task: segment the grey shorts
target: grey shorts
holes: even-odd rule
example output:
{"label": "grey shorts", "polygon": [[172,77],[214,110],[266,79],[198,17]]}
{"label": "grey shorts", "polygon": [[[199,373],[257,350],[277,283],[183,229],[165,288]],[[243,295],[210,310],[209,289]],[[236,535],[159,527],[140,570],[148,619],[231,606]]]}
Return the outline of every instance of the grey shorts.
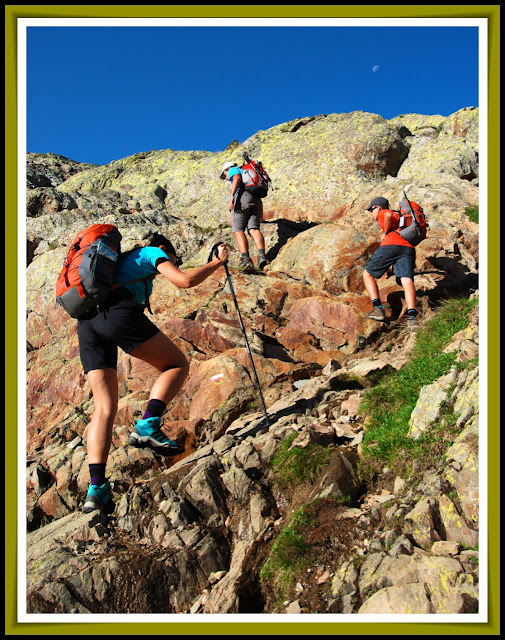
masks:
{"label": "grey shorts", "polygon": [[232,232],[243,231],[247,229],[260,229],[260,220],[263,209],[263,204],[261,199],[245,191],[241,194],[238,206],[236,206],[237,211],[233,211],[231,215],[232,219]]}
{"label": "grey shorts", "polygon": [[379,278],[387,271],[389,267],[393,266],[395,276],[398,283],[400,279],[404,277],[414,279],[414,273],[416,257],[416,253],[414,248],[400,245],[387,245],[385,246],[380,246],[375,252],[366,267],[366,271],[375,278]]}

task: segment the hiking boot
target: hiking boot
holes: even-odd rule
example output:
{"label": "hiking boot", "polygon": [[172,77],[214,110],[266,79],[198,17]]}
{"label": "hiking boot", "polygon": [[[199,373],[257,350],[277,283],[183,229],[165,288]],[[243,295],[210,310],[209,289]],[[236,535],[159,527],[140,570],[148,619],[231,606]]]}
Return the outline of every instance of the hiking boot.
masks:
{"label": "hiking boot", "polygon": [[259,254],[258,259],[257,269],[262,270],[269,264],[268,261],[265,256],[260,256]]}
{"label": "hiking boot", "polygon": [[90,484],[86,498],[82,510],[85,513],[89,513],[96,510],[100,510],[106,514],[110,514],[115,510],[115,505],[111,497],[110,490],[110,485],[108,479],[101,485]]}
{"label": "hiking boot", "polygon": [[177,443],[169,439],[160,429],[161,422],[161,418],[157,417],[151,417],[146,419],[141,419],[137,421],[133,430],[128,439],[128,444],[140,448],[148,447],[159,453],[166,455],[175,455],[183,452],[184,448]]}
{"label": "hiking boot", "polygon": [[379,321],[385,321],[385,314],[383,309],[379,307],[375,306],[374,306],[372,311],[370,313],[366,314],[368,318]]}
{"label": "hiking boot", "polygon": [[418,328],[419,326],[419,321],[417,317],[417,315],[407,315],[406,319],[406,323],[409,328],[414,329]]}
{"label": "hiking boot", "polygon": [[246,258],[242,256],[239,263],[239,267],[244,270],[243,271],[247,273],[251,273],[255,271],[255,267],[250,257]]}

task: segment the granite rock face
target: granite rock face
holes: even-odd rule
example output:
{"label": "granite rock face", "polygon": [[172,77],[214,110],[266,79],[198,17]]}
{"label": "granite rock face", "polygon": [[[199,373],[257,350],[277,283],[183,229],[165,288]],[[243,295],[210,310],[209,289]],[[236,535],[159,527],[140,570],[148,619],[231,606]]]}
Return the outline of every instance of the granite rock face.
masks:
{"label": "granite rock face", "polygon": [[[378,115],[359,112],[302,118],[264,130],[223,152],[159,150],[139,153],[103,166],[87,165],[54,155],[27,154],[27,258],[26,281],[27,451],[28,603],[33,612],[261,612],[265,606],[258,579],[259,567],[284,515],[271,484],[270,459],[293,429],[299,431],[298,447],[315,441],[335,448],[335,473],[319,478],[312,497],[366,492],[355,474],[361,429],[358,410],[361,391],[348,380],[388,366],[400,368],[408,357],[410,338],[403,335],[398,353],[379,353],[378,342],[390,328],[365,317],[371,306],[363,287],[362,272],[379,242],[380,231],[365,208],[374,196],[386,196],[394,209],[404,191],[423,206],[429,222],[429,237],[417,248],[416,285],[422,317],[430,317],[437,302],[450,294],[467,296],[478,287],[478,225],[470,221],[465,209],[478,206],[478,109],[468,108],[447,117],[410,114],[387,121]],[[80,365],[76,325],[55,302],[55,283],[70,243],[80,230],[96,222],[110,222],[120,227],[125,251],[158,229],[170,237],[188,267],[204,264],[216,241],[234,243],[227,206],[229,185],[218,178],[224,160],[240,162],[243,151],[264,163],[275,186],[264,201],[265,221],[262,225],[270,264],[263,274],[247,274],[238,269],[238,253],[230,253],[230,272],[265,402],[276,423],[268,432],[242,436],[262,421],[247,351],[225,274],[219,271],[195,289],[181,290],[157,277],[151,301],[155,323],[181,348],[190,361],[190,376],[164,416],[164,432],[184,445],[184,453],[168,461],[149,451],[129,449],[126,442],[134,421],[143,412],[156,371],[120,352],[118,366],[120,400],[108,469],[117,502],[114,522],[78,513],[89,479],[86,455],[87,428],[94,404]],[[416,600],[420,612],[474,612],[477,573],[463,553],[478,542],[478,371],[453,371],[423,391],[411,419],[411,437],[418,438],[449,402],[462,430],[435,482],[426,481],[422,496],[409,496],[408,510],[397,504],[403,519],[402,539],[387,565],[381,533],[376,533],[366,566],[378,564],[373,582],[343,564],[345,577],[335,587],[327,612],[368,613],[379,607],[406,613]],[[401,319],[405,310],[402,292],[392,276],[378,281],[389,322]],[[450,345],[467,361],[479,354],[476,318]],[[434,555],[433,543],[462,545],[449,566],[440,562],[424,583],[422,566]],[[440,592],[440,575],[450,574],[451,596]],[[390,584],[384,577],[392,571],[410,578]],[[361,523],[372,521],[374,505],[360,514]],[[135,570],[143,574],[142,584],[135,585]],[[352,456],[339,449],[344,443],[352,448]],[[419,561],[415,576],[408,566]]]}

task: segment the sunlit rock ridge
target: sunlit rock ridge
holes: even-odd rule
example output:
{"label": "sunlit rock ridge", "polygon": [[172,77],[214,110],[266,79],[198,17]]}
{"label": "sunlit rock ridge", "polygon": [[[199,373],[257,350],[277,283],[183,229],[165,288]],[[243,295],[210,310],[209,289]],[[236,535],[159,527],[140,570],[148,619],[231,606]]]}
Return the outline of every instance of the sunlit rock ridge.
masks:
{"label": "sunlit rock ridge", "polygon": [[[478,296],[479,247],[478,226],[466,213],[479,205],[478,108],[467,107],[449,116],[408,114],[388,120],[364,111],[307,116],[261,131],[221,152],[149,150],[102,165],[85,164],[53,154],[27,153],[27,265],[26,269],[28,610],[33,612],[132,613],[473,613],[478,609],[478,568],[473,560],[478,542],[477,370],[458,370],[432,388],[440,402],[452,403],[462,434],[440,467],[430,471],[415,488],[385,483],[382,497],[371,494],[356,473],[364,425],[358,413],[365,385],[355,382],[386,366],[400,369],[408,359],[415,338],[402,329],[403,296],[393,277],[378,281],[390,322],[383,326],[365,316],[371,305],[362,284],[363,267],[379,243],[380,231],[366,209],[372,197],[385,196],[396,209],[404,191],[424,208],[429,224],[429,237],[417,248],[416,281],[422,323],[432,317],[441,301],[452,296]],[[230,253],[230,270],[272,426],[255,432],[262,416],[243,338],[224,271],[219,271],[195,289],[180,290],[158,277],[151,300],[155,323],[185,352],[191,364],[188,380],[164,416],[164,430],[186,447],[176,459],[162,459],[152,452],[128,448],[126,441],[134,421],[144,410],[155,371],[121,353],[119,359],[120,402],[107,472],[118,506],[112,519],[79,513],[89,480],[85,444],[93,403],[80,363],[75,324],[55,302],[55,283],[70,243],[79,231],[96,222],[116,223],[123,236],[123,251],[141,242],[155,229],[169,235],[188,268],[206,263],[211,247],[220,240],[235,246],[228,209],[229,184],[218,178],[224,161],[241,162],[243,153],[263,162],[274,184],[264,203],[268,267],[263,274],[246,274],[237,269],[239,253]],[[334,509],[335,522],[343,520],[342,531],[356,528],[355,545],[325,557],[324,567],[313,566],[301,591],[294,586],[286,602],[278,604],[258,576],[272,544],[298,504],[280,497],[272,482],[271,457],[294,430],[300,447],[314,441],[332,448],[330,470],[313,484],[311,501],[345,494],[353,505]],[[474,313],[468,330],[451,343],[465,362],[478,354],[478,313]],[[438,415],[425,392],[412,417],[412,438]]]}

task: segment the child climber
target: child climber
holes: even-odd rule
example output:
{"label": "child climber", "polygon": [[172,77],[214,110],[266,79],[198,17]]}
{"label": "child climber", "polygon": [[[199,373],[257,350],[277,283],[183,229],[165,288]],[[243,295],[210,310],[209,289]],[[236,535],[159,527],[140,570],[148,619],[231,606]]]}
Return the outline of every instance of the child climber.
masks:
{"label": "child climber", "polygon": [[381,243],[368,263],[363,274],[364,285],[373,305],[373,310],[366,315],[374,320],[385,321],[385,315],[380,298],[376,279],[381,277],[389,268],[393,267],[397,282],[404,290],[407,307],[407,321],[411,327],[417,326],[416,292],[414,284],[414,273],[416,258],[415,248],[397,232],[399,221],[398,213],[390,210],[388,199],[381,197],[377,197],[372,200],[367,210],[371,212],[374,218],[379,224],[383,232],[381,236]]}

